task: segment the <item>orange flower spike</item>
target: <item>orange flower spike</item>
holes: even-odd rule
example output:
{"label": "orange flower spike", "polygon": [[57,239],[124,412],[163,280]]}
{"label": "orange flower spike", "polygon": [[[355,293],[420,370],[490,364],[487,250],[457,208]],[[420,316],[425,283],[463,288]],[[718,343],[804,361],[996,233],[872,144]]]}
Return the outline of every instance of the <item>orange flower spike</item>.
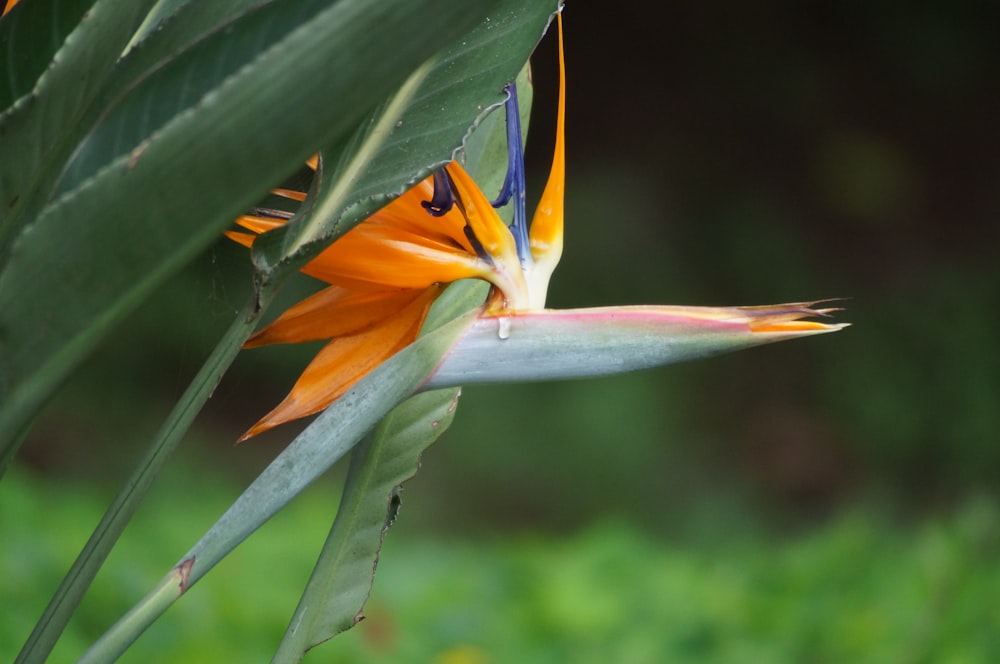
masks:
{"label": "orange flower spike", "polygon": [[533,308],[543,308],[549,280],[561,257],[563,245],[565,164],[565,64],[562,22],[562,13],[557,15],[560,82],[557,106],[557,120],[553,158],[549,177],[534,214],[529,234],[531,252],[534,262],[528,276],[532,294],[538,301],[533,302]]}
{"label": "orange flower spike", "polygon": [[7,0],[4,8],[2,13],[0,13],[0,17],[11,11],[18,2],[18,0]]}

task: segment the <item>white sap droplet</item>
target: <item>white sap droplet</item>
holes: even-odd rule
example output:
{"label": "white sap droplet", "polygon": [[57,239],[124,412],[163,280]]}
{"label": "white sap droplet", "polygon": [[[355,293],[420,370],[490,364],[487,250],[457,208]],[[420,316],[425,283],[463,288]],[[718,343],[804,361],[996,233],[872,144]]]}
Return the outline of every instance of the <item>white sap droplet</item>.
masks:
{"label": "white sap droplet", "polygon": [[504,340],[510,337],[511,331],[511,319],[508,317],[501,317],[497,319],[498,321],[498,325],[497,334],[499,339]]}

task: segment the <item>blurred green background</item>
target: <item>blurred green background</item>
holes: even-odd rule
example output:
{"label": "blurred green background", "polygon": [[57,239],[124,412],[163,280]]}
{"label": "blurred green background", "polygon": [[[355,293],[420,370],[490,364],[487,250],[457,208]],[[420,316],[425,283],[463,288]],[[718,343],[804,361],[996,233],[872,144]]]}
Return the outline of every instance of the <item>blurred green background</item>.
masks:
{"label": "blurred green background", "polygon": [[[997,15],[977,3],[636,3],[615,7],[570,1],[566,14],[569,77],[567,250],[548,297],[552,307],[640,303],[757,304],[846,296],[848,331],[658,371],[590,381],[468,388],[452,429],[426,454],[420,475],[405,487],[401,517],[386,541],[367,622],[307,656],[307,661],[567,662],[1000,662],[1000,494],[1000,357],[993,342],[1000,325],[1000,272],[997,265],[1000,165]],[[0,661],[10,660],[129,468],[250,290],[249,263],[243,250],[222,241],[134,314],[39,418],[14,470],[0,484],[0,564],[11,616],[0,628]],[[52,661],[70,661],[176,561],[298,429],[292,425],[235,448],[231,442],[284,395],[315,348],[274,347],[244,353],[218,389],[176,462],[126,535]],[[150,631],[124,661],[261,661],[279,640],[335,512],[339,478],[337,470],[229,558]],[[527,155],[535,194],[547,172],[554,112],[555,44],[547,39],[535,57],[536,109]],[[312,287],[304,279],[289,302]]]}

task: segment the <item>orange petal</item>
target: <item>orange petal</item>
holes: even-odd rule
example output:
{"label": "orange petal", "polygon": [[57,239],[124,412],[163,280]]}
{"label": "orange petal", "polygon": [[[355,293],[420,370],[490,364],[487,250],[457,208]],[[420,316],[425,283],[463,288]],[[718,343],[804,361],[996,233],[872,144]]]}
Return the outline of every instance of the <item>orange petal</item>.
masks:
{"label": "orange petal", "polygon": [[345,393],[358,381],[391,356],[414,340],[432,303],[441,292],[442,288],[428,288],[418,298],[395,315],[359,334],[336,339],[325,346],[307,367],[287,397],[275,408],[244,434],[240,442],[281,424],[319,412]]}
{"label": "orange petal", "polygon": [[751,332],[757,333],[772,332],[779,332],[783,333],[792,332],[796,332],[819,331],[828,329],[830,326],[823,323],[812,321],[780,321],[782,322],[764,323],[759,323],[751,322],[749,325]]}
{"label": "orange petal", "polygon": [[[828,329],[832,326],[816,321],[801,319],[809,317],[827,317],[831,314],[842,310],[838,307],[814,308],[818,305],[832,300],[820,300],[822,301],[803,302],[778,305],[747,307],[738,307],[739,311],[747,317],[747,325],[751,332],[757,333],[780,332],[778,333],[819,331]],[[844,325],[840,324],[835,327]]]}
{"label": "orange petal", "polygon": [[[419,183],[351,230],[306,265],[301,272],[330,283],[353,288],[387,287],[394,289],[422,289],[436,283],[450,282],[466,278],[488,278],[492,271],[491,266],[479,258],[465,234],[466,222],[460,211],[454,208],[440,218],[429,214],[422,204],[433,197],[433,183],[430,177]],[[255,215],[245,215],[236,220],[237,224],[256,233],[263,233],[286,224],[285,220]],[[250,247],[246,235],[230,234],[231,239]]]}
{"label": "orange petal", "polygon": [[254,232],[260,234],[281,226],[285,225],[286,220],[254,215],[243,215],[237,219],[235,223],[242,227]]}
{"label": "orange petal", "polygon": [[305,192],[280,188],[271,189],[271,194],[278,196],[301,202],[305,200],[307,195]]}
{"label": "orange petal", "polygon": [[251,336],[243,347],[248,348],[279,343],[298,343],[358,334],[403,309],[422,296],[423,290],[388,290],[360,291],[339,286],[331,286],[300,302],[287,310],[271,324]]}
{"label": "orange petal", "polygon": [[455,187],[456,207],[460,204],[466,221],[474,234],[485,250],[495,259],[507,261],[511,258],[519,265],[514,239],[506,225],[499,217],[492,205],[471,177],[458,162],[452,162],[446,168]]}
{"label": "orange petal", "polygon": [[254,242],[258,236],[250,234],[233,231],[227,231],[223,234],[228,238],[248,248],[252,247]]}
{"label": "orange petal", "polygon": [[18,0],[7,0],[5,7],[2,13],[0,13],[0,16],[4,15],[12,9],[18,2]]}
{"label": "orange petal", "polygon": [[563,44],[562,13],[557,15],[558,30],[560,82],[557,109],[557,125],[553,158],[549,177],[545,188],[537,206],[530,228],[530,244],[534,260],[550,263],[549,271],[553,270],[561,255],[563,244],[565,157],[565,64]]}
{"label": "orange petal", "polygon": [[442,216],[433,216],[423,207],[423,203],[433,198],[433,176],[429,176],[410,189],[367,219],[364,223],[394,228],[424,237],[434,243],[463,249],[470,254],[476,253],[465,234],[465,220],[460,211],[454,207]]}
{"label": "orange petal", "polygon": [[513,236],[480,189],[458,162],[453,162],[446,167],[455,189],[456,207],[460,209],[472,232],[492,260],[491,270],[480,277],[491,282],[502,291],[506,299],[506,307],[513,309],[526,308],[529,304],[529,290],[517,251]]}
{"label": "orange petal", "polygon": [[338,283],[343,279],[368,282],[394,288],[425,288],[433,284],[474,277],[487,278],[491,273],[491,267],[477,256],[450,242],[442,243],[409,231],[365,221],[347,232],[308,264],[302,271],[330,283]]}

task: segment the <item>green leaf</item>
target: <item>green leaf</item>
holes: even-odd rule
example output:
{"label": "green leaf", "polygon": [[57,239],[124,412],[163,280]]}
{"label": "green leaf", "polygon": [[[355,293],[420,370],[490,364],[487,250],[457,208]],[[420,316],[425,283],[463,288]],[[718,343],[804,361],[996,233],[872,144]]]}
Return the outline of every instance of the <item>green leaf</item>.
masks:
{"label": "green leaf", "polygon": [[[159,0],[151,10],[132,37],[123,60],[113,73],[103,94],[104,106],[108,106],[144,78],[175,59],[186,57],[190,48],[213,33],[222,30],[234,30],[233,24],[239,19],[276,0],[215,0],[211,2],[200,2],[188,0]],[[283,21],[288,17],[279,17]]]}
{"label": "green leaf", "polygon": [[168,52],[170,45],[174,51],[182,50],[188,44],[200,38],[225,21],[230,20],[255,6],[262,4],[266,0],[217,0],[213,2],[194,2],[190,0],[158,0],[134,34],[129,46],[128,56],[135,55],[133,48],[140,50],[151,50],[158,59]]}
{"label": "green leaf", "polygon": [[[62,43],[36,81],[31,81],[32,88],[0,116],[0,153],[5,156],[0,162],[0,248],[0,266],[4,265],[6,250],[16,232],[30,224],[48,193],[46,183],[51,183],[74,148],[78,125],[90,103],[97,94],[152,0],[98,0],[68,36],[64,29],[54,30],[49,44]],[[47,19],[37,18],[31,23],[11,26],[10,49],[21,43],[22,30],[43,30]],[[51,49],[47,48],[30,56],[33,65],[21,75],[28,76]],[[81,7],[75,2],[66,6],[69,19]],[[10,95],[19,95],[24,85],[10,85]],[[59,9],[53,8],[48,21],[61,14],[62,2]],[[19,60],[20,51],[9,56],[11,63]],[[27,10],[30,18],[40,7]],[[32,38],[23,43],[34,43]]]}
{"label": "green leaf", "polygon": [[[158,39],[153,38],[138,47],[123,64],[123,70],[144,69],[135,81],[135,73],[128,71],[117,76],[116,86],[131,85],[122,97],[111,99],[100,122],[81,142],[59,179],[57,194],[73,191],[117,158],[128,154],[167,123],[207,102],[206,97],[248,64],[281,50],[281,40],[302,29],[326,8],[323,0],[297,0],[293,2],[271,2],[256,6],[233,17],[231,21],[215,25],[213,30],[203,38],[195,40],[176,56],[161,62],[156,55]],[[194,12],[188,9],[170,22],[165,32],[174,33],[169,27],[184,23],[188,40],[203,26],[204,20],[188,29],[188,19]],[[155,55],[143,62],[143,55],[151,52]]]}
{"label": "green leaf", "polygon": [[7,109],[18,99],[28,94],[35,86],[36,82],[51,62],[56,52],[79,23],[85,11],[93,4],[95,0],[34,0],[30,2],[22,2],[0,20],[0,96],[0,109]]}
{"label": "green leaf", "polygon": [[369,596],[383,537],[395,518],[399,503],[399,491],[402,483],[416,474],[422,452],[442,434],[453,418],[460,390],[450,389],[425,393],[405,401],[386,417],[372,436],[354,449],[341,503],[324,548],[273,662],[298,662],[307,650],[351,627],[362,618],[361,610]]}
{"label": "green leaf", "polygon": [[[342,234],[396,196],[454,158],[474,129],[506,101],[504,86],[514,81],[545,31],[559,3],[555,1],[527,3],[522,0],[504,0],[487,18],[443,53],[427,70],[418,70],[399,93],[372,114],[346,146],[339,144],[325,148],[324,181],[337,183],[320,187],[311,216],[297,224],[289,224],[271,233],[255,245],[255,263],[265,273],[284,261],[298,267],[329,244],[331,239]],[[530,108],[530,96],[525,96],[521,108]],[[525,79],[521,88],[531,95]],[[399,173],[409,174],[400,180]]]}
{"label": "green leaf", "polygon": [[[232,219],[293,170],[320,144],[331,143],[353,131],[360,119],[419,63],[482,17],[487,10],[478,5],[437,0],[388,0],[379,3],[343,0],[328,3],[312,20],[268,46],[243,39],[245,66],[204,93],[196,107],[182,112],[151,132],[140,144],[46,207],[27,231],[17,238],[0,279],[0,452],[7,459],[14,448],[13,438],[53,389],[117,321],[177,269],[212,242]],[[319,0],[282,0],[282,7],[314,6]],[[272,36],[266,25],[247,20],[260,37]],[[398,172],[401,182],[413,174]],[[435,29],[414,29],[429,24]]]}

